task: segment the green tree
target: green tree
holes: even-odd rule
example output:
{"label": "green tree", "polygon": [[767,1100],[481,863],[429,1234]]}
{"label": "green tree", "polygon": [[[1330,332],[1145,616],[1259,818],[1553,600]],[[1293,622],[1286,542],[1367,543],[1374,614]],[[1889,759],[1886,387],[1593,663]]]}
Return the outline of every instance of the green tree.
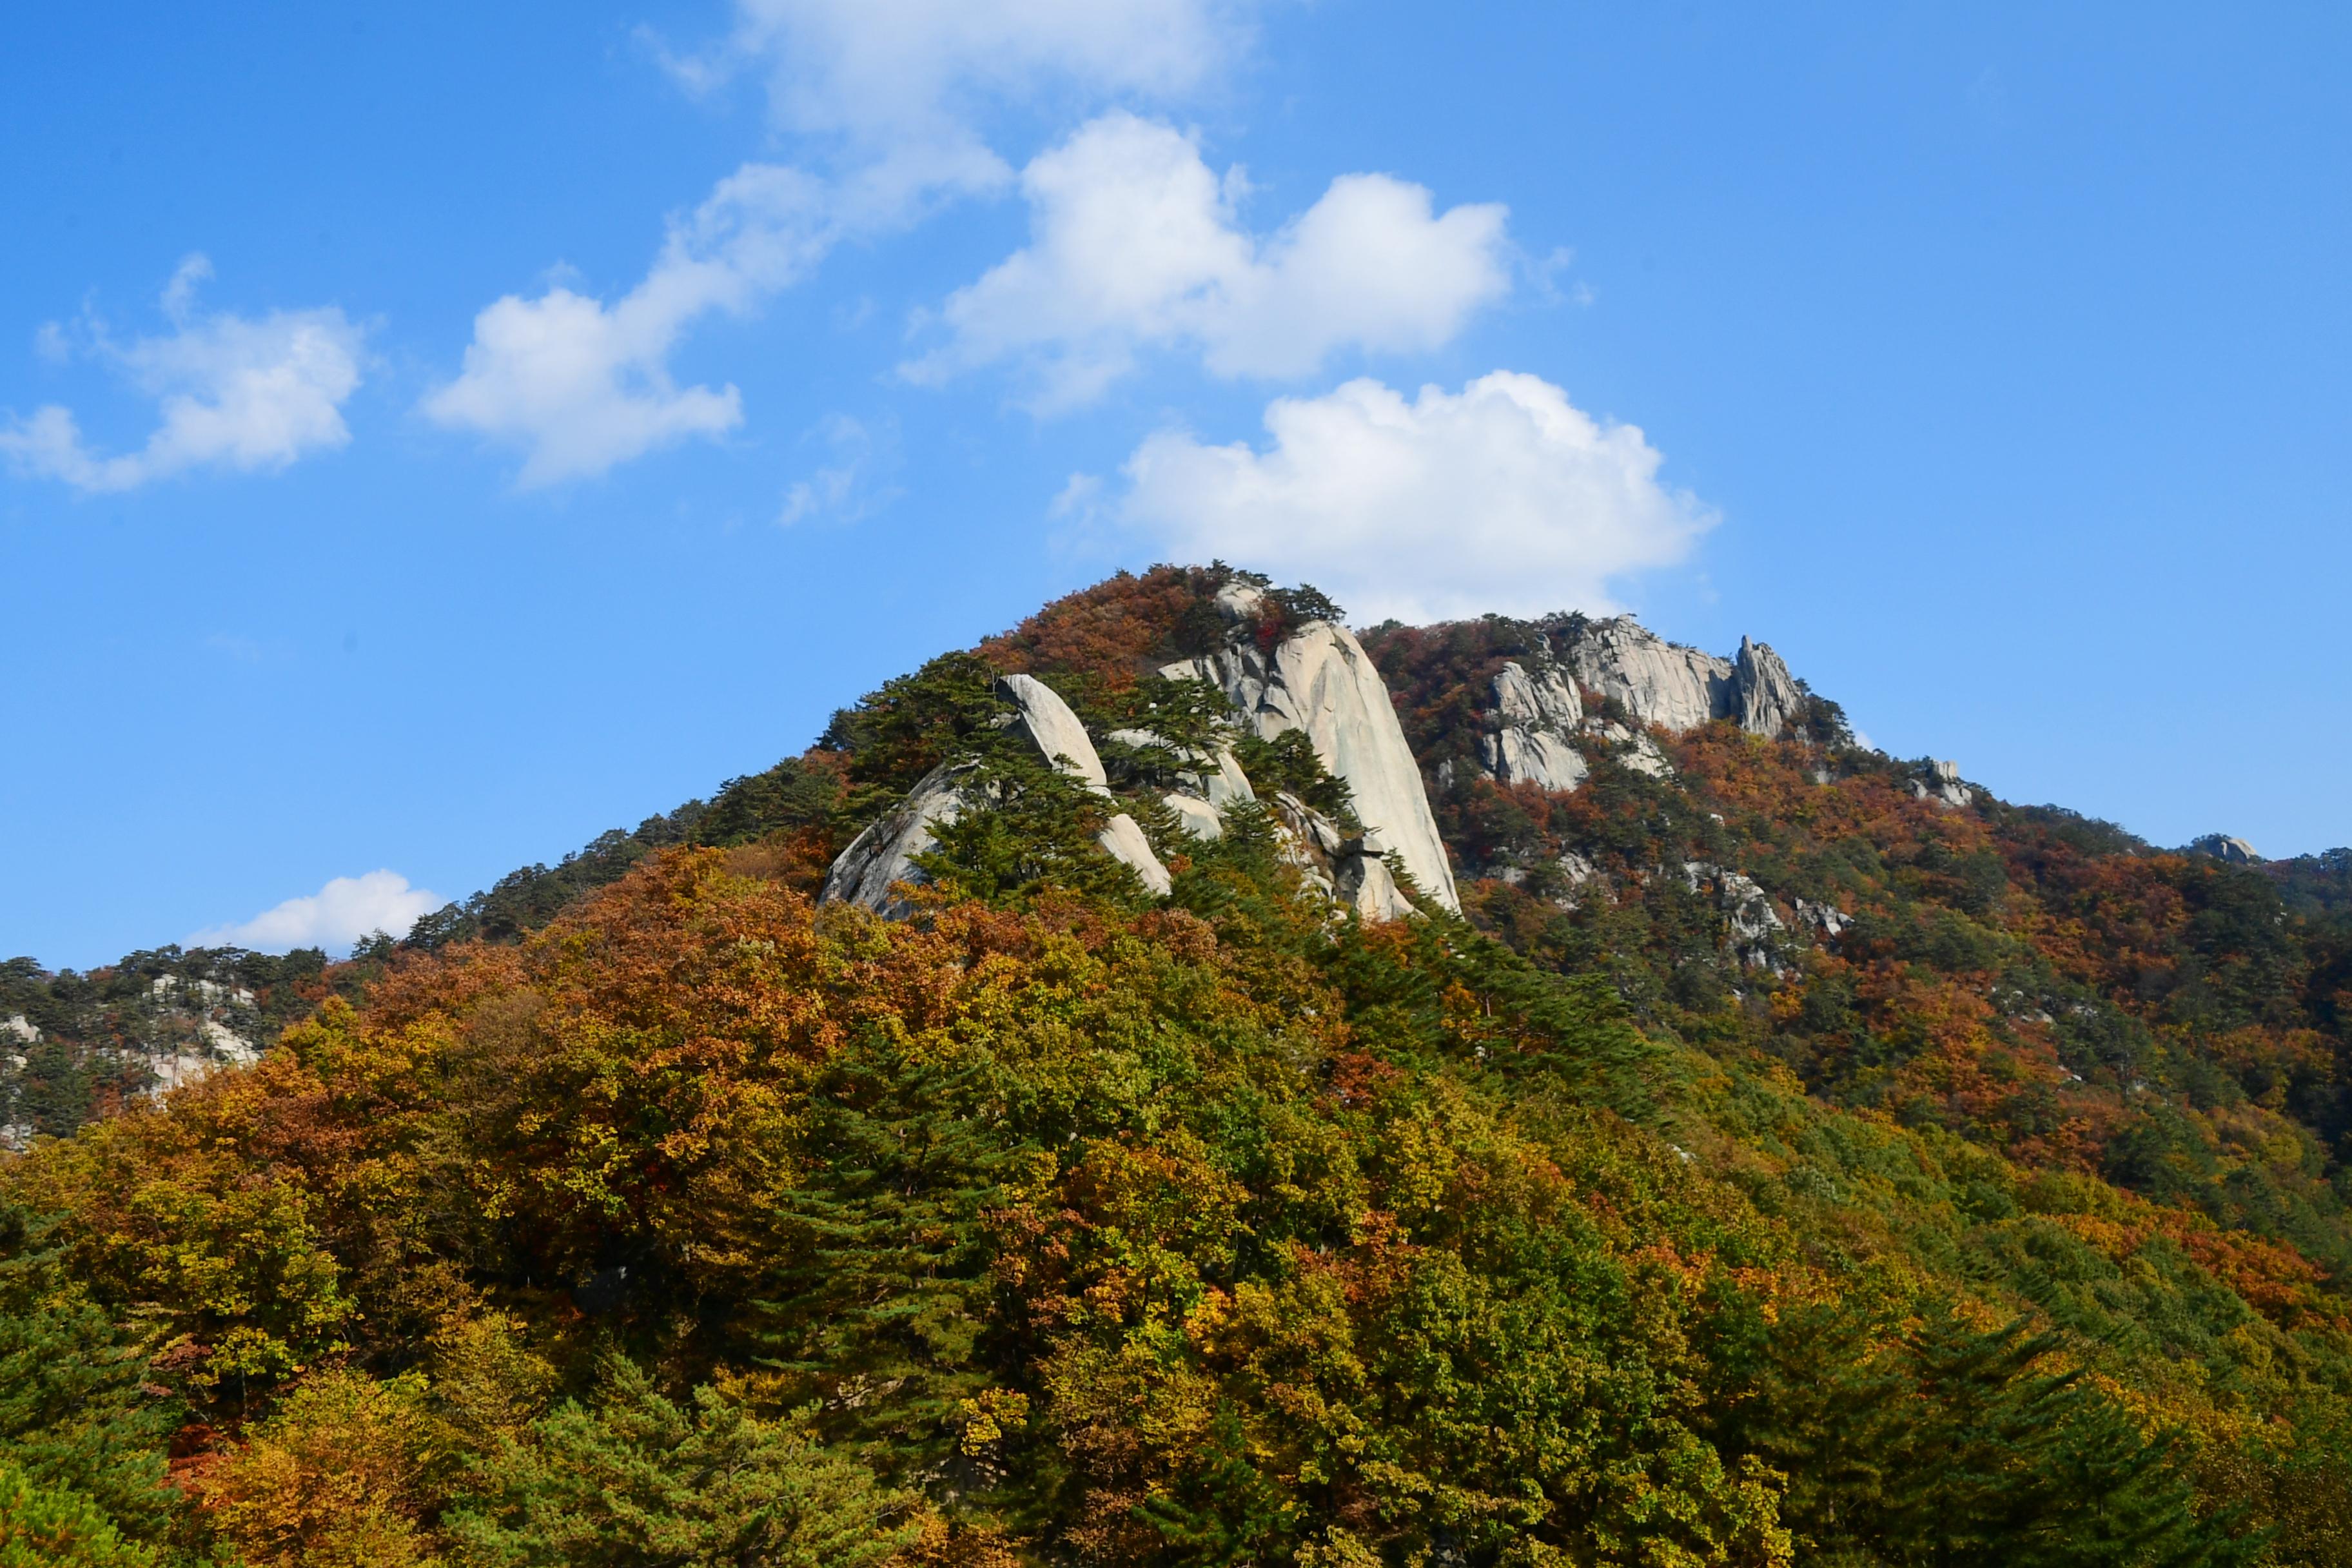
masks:
{"label": "green tree", "polygon": [[616,1356],[606,1366],[606,1385],[593,1408],[570,1402],[534,1425],[526,1439],[508,1442],[485,1467],[477,1495],[452,1510],[445,1521],[457,1562],[485,1568],[863,1568],[887,1561],[915,1536],[905,1519],[912,1500],[883,1488],[865,1467],[814,1443],[798,1422],[764,1420],[710,1387],[698,1388],[686,1405],[663,1396],[635,1363]]}
{"label": "green tree", "polygon": [[149,1548],[125,1539],[94,1500],[72,1490],[40,1485],[11,1460],[0,1456],[0,1568],[154,1568],[157,1559]]}
{"label": "green tree", "polygon": [[60,1250],[47,1240],[57,1223],[0,1197],[0,1458],[14,1465],[30,1486],[83,1495],[106,1518],[140,1539],[154,1539],[169,1526],[179,1495],[165,1487],[164,1448],[175,1423],[173,1404],[144,1392],[148,1359],[142,1343],[76,1290],[66,1277]]}
{"label": "green tree", "polygon": [[2124,1413],[2074,1372],[2043,1373],[2039,1363],[2060,1345],[2056,1335],[2030,1335],[2021,1321],[1980,1332],[1940,1302],[1928,1304],[1916,1329],[1874,1353],[1865,1323],[1832,1309],[1784,1319],[1772,1372],[1747,1412],[1751,1449],[1790,1478],[1781,1516],[1819,1563],[1948,1568],[1995,1562],[2016,1568],[2197,1568],[2247,1560],[2254,1543],[2231,1539],[2228,1520],[2198,1518],[2190,1482],[2170,1445],[2143,1437]]}
{"label": "green tree", "polygon": [[811,1125],[800,1149],[810,1173],[790,1201],[784,1229],[796,1237],[790,1264],[776,1279],[776,1300],[760,1303],[772,1364],[801,1375],[838,1412],[828,1423],[917,1467],[935,1464],[952,1451],[965,1401],[989,1384],[980,1352],[990,1303],[985,1214],[1002,1200],[1002,1181],[1017,1156],[971,1108],[983,1097],[979,1069],[954,1071],[910,1058],[901,1044],[877,1032],[858,1041],[832,1063],[811,1100]]}

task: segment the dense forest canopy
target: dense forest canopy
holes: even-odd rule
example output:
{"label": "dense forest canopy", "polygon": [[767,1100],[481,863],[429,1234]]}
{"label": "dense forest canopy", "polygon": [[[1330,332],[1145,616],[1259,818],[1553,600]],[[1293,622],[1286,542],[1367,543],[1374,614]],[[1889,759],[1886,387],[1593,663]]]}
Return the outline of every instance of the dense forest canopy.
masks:
{"label": "dense forest canopy", "polygon": [[[1773,741],[1720,722],[1655,739],[1670,772],[1623,766],[1600,747],[1574,793],[1497,784],[1476,765],[1482,696],[1506,660],[1543,658],[1564,624],[1497,620],[1368,632],[1460,877],[1465,912],[1369,925],[1306,893],[1271,811],[1237,807],[1215,842],[1187,838],[1152,801],[1154,757],[1107,746],[1116,785],[1173,875],[1164,900],[1089,846],[1105,803],[1006,746],[997,673],[1040,676],[1098,733],[1130,726],[1200,743],[1215,716],[1160,667],[1213,644],[1222,567],[1120,575],[845,709],[811,751],[549,868],[533,866],[348,961],[165,952],[90,977],[0,968],[0,1014],[25,1019],[85,1088],[0,1174],[0,1563],[1199,1564],[2352,1563],[2352,854],[2251,867],[2160,850],[2060,810],[1929,799],[1914,766],[1860,748],[1825,699]],[[968,757],[999,803],[940,832],[909,921],[814,900],[835,854],[932,767]],[[156,1100],[130,1078],[121,1029],[165,974],[209,981],[275,1033],[269,1050]],[[1236,741],[1259,792],[1349,805],[1310,748]],[[1338,608],[1306,588],[1270,596],[1265,646]]]}

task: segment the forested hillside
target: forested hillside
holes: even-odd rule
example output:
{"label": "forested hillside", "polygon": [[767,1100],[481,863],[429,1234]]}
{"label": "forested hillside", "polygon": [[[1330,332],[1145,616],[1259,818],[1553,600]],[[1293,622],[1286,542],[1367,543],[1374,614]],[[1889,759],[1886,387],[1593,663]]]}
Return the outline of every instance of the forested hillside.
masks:
{"label": "forested hillside", "polygon": [[[222,1065],[157,1101],[131,1084],[54,1111],[0,1173],[0,1563],[1119,1564],[2352,1563],[2352,855],[2250,867],[2155,849],[2103,823],[1994,801],[1942,771],[1857,748],[1832,702],[1776,680],[1761,649],[1717,662],[1721,717],[1656,726],[1587,674],[1597,632],[1574,616],[1364,633],[1450,858],[1461,914],[1388,857],[1412,915],[1374,921],[1344,901],[1340,862],[1390,840],[1339,757],[1249,726],[1213,685],[1164,671],[1223,658],[1255,681],[1338,608],[1210,567],[1118,576],[845,709],[812,750],[549,868],[533,867],[345,963],[168,954],[283,1034],[252,1066]],[[917,841],[905,921],[820,895],[839,856],[943,778],[958,792]],[[84,978],[11,966],[0,1005],[55,1045],[156,988],[153,963]],[[1098,751],[1101,783],[1045,746],[1007,674],[1036,676]],[[1167,894],[1101,847],[1117,816],[1139,824]],[[1223,753],[1242,777],[1205,829],[1189,811]]]}

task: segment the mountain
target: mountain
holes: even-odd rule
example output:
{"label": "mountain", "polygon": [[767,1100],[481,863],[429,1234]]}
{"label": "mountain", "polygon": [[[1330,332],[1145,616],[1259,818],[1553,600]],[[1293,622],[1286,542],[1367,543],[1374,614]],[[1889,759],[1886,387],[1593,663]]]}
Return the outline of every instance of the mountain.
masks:
{"label": "mountain", "polygon": [[5,968],[18,1131],[63,1132],[0,1164],[0,1357],[28,1373],[0,1404],[0,1537],[37,1505],[131,1562],[227,1548],[256,1563],[2336,1563],[2352,1562],[2352,853],[2273,863],[2221,836],[2171,852],[2058,809],[2004,804],[1946,762],[1877,754],[1762,643],[1716,658],[1615,617],[1349,628],[1324,596],[1219,566],[1122,574],[866,696],[804,753],[449,908],[344,963],[163,951],[89,977]]}

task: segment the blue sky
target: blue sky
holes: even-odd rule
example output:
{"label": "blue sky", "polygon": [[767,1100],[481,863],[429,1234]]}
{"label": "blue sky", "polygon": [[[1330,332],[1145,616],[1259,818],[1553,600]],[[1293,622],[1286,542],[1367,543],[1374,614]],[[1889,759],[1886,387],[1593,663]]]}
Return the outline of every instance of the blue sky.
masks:
{"label": "blue sky", "polygon": [[1948,756],[2008,799],[2060,802],[2168,843],[2220,828],[2281,856],[2351,841],[2342,598],[2352,575],[2352,305],[2347,301],[2352,21],[2339,6],[1412,5],[1360,0],[755,0],[619,5],[572,5],[47,8],[16,18],[0,64],[0,668],[16,717],[0,780],[0,951],[80,967],[198,933],[335,943],[795,752],[858,691],[1119,566],[1213,553],[1325,586],[1361,618],[1625,605],[1670,636],[1719,650],[1767,639],[1889,752]]}

